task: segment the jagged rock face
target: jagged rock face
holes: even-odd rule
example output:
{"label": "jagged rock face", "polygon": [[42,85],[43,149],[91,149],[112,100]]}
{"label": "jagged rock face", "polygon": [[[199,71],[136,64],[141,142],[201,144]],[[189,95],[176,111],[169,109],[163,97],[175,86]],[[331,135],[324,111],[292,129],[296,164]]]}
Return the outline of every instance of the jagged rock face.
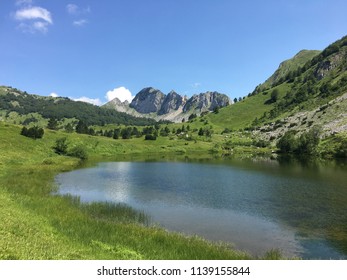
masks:
{"label": "jagged rock face", "polygon": [[227,106],[231,103],[230,99],[227,95],[218,93],[219,92],[208,92],[204,93],[200,93],[199,95],[193,95],[186,103],[183,109],[183,113],[193,109],[201,111],[211,111],[215,109],[217,107],[223,107]]}
{"label": "jagged rock face", "polygon": [[160,109],[158,113],[158,115],[162,115],[167,114],[173,111],[175,111],[179,109],[179,107],[183,105],[183,97],[174,91],[171,91],[165,98]]}
{"label": "jagged rock face", "polygon": [[129,106],[132,108],[134,108],[137,112],[145,114],[151,113],[159,111],[162,105],[165,98],[165,95],[159,90],[149,87],[150,88],[145,88],[138,93],[132,101]]}
{"label": "jagged rock face", "polygon": [[338,53],[319,63],[317,68],[314,73],[316,78],[319,80],[323,79],[328,73],[337,67],[341,64],[342,60],[346,60],[347,54],[345,53],[340,53],[341,52]]}
{"label": "jagged rock face", "polygon": [[104,107],[113,108],[120,112],[124,112],[137,117],[149,117],[158,120],[167,120],[177,122],[181,122],[183,118],[188,118],[191,113],[195,113],[199,115],[201,112],[214,110],[217,107],[224,107],[232,103],[227,95],[216,92],[210,92],[202,93],[192,96],[187,102],[187,98],[182,96],[174,91],[171,91],[167,96],[160,91],[151,87],[149,87],[141,90],[135,97],[130,104],[123,102],[116,98],[104,105]]}
{"label": "jagged rock face", "polygon": [[112,100],[108,102],[106,107],[115,109],[116,111],[121,112],[126,112],[128,108],[129,104],[127,100],[123,102],[121,102],[117,97]]}

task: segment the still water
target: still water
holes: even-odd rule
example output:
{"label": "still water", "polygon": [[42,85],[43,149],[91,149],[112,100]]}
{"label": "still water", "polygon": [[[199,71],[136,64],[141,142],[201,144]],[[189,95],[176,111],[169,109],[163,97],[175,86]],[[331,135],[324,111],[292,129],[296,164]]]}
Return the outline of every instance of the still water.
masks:
{"label": "still water", "polygon": [[96,164],[97,166],[60,174],[56,178],[60,194],[70,194],[78,196],[85,202],[98,201],[109,201],[117,203],[125,203],[148,214],[153,222],[170,230],[192,235],[196,234],[210,240],[232,243],[234,247],[260,256],[270,249],[276,248],[281,250],[284,256],[308,259],[347,259],[347,167],[343,165],[330,166],[315,164],[303,164],[295,162],[267,160],[253,161],[219,160],[199,161],[180,161],[108,162]]}

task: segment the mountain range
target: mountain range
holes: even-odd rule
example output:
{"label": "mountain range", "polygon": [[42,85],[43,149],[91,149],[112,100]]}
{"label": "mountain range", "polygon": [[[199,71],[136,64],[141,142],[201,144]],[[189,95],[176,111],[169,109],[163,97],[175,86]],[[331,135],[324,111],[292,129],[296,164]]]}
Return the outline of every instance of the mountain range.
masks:
{"label": "mountain range", "polygon": [[119,112],[123,112],[138,117],[145,117],[152,118],[156,120],[166,120],[176,122],[180,122],[184,119],[187,120],[191,114],[199,115],[204,112],[207,112],[230,105],[232,103],[230,99],[227,95],[216,92],[209,92],[197,94],[188,99],[186,96],[182,96],[173,90],[166,95],[159,90],[152,87],[147,87],[138,92],[130,104],[128,101],[122,102],[117,98],[116,98],[103,105],[103,107],[113,109]]}
{"label": "mountain range", "polygon": [[[35,119],[61,118],[72,118],[85,121],[89,125],[117,124],[138,125],[150,125],[159,120],[168,120],[180,123],[183,119],[188,120],[191,114],[200,115],[218,130],[222,131],[226,129],[233,130],[245,129],[258,132],[267,139],[277,139],[287,130],[304,131],[315,125],[321,126],[325,135],[332,135],[347,132],[347,35],[330,45],[322,51],[312,50],[305,50],[301,51],[293,57],[281,63],[276,71],[263,83],[257,86],[254,91],[240,101],[234,104],[227,95],[216,92],[209,92],[197,94],[189,98],[172,91],[166,94],[157,89],[150,87],[145,88],[138,92],[132,102],[122,102],[116,98],[101,107],[60,97],[56,98],[33,95],[8,86],[0,86],[0,120],[21,123],[35,122]],[[216,109],[218,113],[204,115]],[[14,113],[21,117],[13,117]]]}

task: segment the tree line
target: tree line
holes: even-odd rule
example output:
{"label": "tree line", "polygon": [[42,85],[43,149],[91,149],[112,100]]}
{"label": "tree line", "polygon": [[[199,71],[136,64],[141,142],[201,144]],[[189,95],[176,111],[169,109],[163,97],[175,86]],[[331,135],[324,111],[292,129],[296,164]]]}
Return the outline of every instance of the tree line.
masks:
{"label": "tree line", "polygon": [[13,88],[11,91],[4,95],[0,95],[0,109],[6,110],[8,112],[16,112],[21,115],[33,113],[39,113],[43,118],[50,119],[75,118],[83,121],[88,125],[98,125],[102,126],[106,124],[131,125],[136,125],[140,126],[149,125],[153,125],[157,122],[153,119],[143,118],[139,118],[120,112],[115,111],[117,110],[97,106],[83,102],[70,100],[69,98],[61,98],[41,97],[21,92]]}

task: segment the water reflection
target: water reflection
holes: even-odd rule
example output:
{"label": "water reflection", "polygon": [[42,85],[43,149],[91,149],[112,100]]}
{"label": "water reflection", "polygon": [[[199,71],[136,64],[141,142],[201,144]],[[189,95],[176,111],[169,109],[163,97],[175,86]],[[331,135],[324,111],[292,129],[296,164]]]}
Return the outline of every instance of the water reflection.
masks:
{"label": "water reflection", "polygon": [[154,221],[171,230],[200,235],[212,240],[220,240],[233,243],[236,247],[259,255],[272,248],[279,248],[289,257],[295,255],[307,258],[329,258],[338,259],[346,257],[346,220],[347,206],[346,173],[344,168],[323,168],[319,165],[313,166],[281,161],[232,161],[226,160],[193,162],[187,159],[186,162],[158,162],[154,161],[142,162],[117,162],[101,163],[94,167],[61,174],[57,178],[61,194],[68,193],[80,196],[83,201],[110,201],[126,203],[151,215]]}

